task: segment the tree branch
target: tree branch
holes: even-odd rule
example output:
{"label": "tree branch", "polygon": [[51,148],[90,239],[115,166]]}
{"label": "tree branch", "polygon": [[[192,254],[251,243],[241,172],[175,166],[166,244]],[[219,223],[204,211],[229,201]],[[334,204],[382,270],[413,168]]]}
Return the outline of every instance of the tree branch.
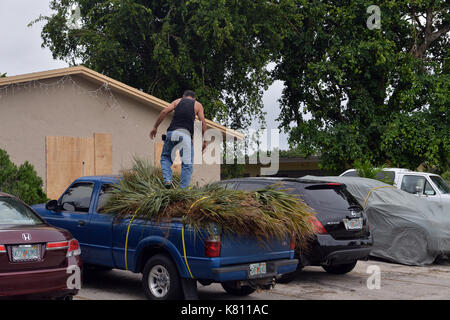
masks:
{"label": "tree branch", "polygon": [[421,23],[413,8],[412,7],[410,13],[413,20],[414,21],[416,22],[420,29],[424,31],[425,29],[425,28]]}
{"label": "tree branch", "polygon": [[423,58],[427,50],[431,44],[441,36],[446,33],[450,31],[450,24],[447,23],[443,25],[435,32],[433,32],[433,18],[436,16],[433,12],[433,3],[426,9],[426,23],[424,28],[420,23],[418,17],[416,16],[413,8],[411,8],[411,15],[419,25],[423,31],[423,40],[421,44],[417,46],[416,40],[410,50],[410,54],[417,58]]}

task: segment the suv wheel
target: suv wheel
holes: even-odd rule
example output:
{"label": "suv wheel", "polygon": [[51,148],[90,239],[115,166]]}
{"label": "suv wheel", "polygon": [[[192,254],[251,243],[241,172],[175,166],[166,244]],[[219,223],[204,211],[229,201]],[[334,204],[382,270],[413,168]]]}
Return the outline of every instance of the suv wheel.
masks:
{"label": "suv wheel", "polygon": [[339,274],[339,275],[348,273],[353,270],[357,263],[357,261],[356,261],[349,263],[345,264],[331,265],[326,266],[322,266],[325,271],[332,274]]}
{"label": "suv wheel", "polygon": [[144,292],[149,300],[175,300],[181,298],[180,292],[181,292],[180,278],[176,268],[171,259],[165,255],[158,254],[148,260],[144,268],[142,281]]}

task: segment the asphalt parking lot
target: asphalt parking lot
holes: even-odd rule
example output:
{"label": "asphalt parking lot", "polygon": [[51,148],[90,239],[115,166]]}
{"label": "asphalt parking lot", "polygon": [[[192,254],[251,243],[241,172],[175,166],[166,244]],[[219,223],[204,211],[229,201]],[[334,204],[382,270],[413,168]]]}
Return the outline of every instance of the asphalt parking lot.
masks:
{"label": "asphalt parking lot", "polygon": [[[308,267],[297,274],[295,280],[287,284],[277,284],[273,290],[256,292],[250,296],[240,299],[251,300],[311,300],[328,299],[332,300],[339,299],[348,300],[357,299],[364,300],[368,299],[372,300],[385,299],[393,300],[398,299],[441,299],[450,300],[450,260],[424,267],[416,267],[394,264],[376,260],[359,261],[354,271],[344,275],[332,275],[325,272],[319,267]],[[74,300],[140,300],[145,299],[141,286],[141,275],[119,270],[101,272],[97,271],[90,273],[78,295]],[[226,300],[235,298],[225,293],[219,283],[208,286],[198,285],[199,297],[202,300]],[[379,270],[379,279],[376,278]]]}

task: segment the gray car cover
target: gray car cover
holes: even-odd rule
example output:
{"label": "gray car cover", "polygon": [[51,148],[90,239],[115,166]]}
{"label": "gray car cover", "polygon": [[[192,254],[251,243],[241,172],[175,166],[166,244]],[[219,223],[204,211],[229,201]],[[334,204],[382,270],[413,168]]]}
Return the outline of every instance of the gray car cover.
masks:
{"label": "gray car cover", "polygon": [[416,265],[421,266],[433,263],[438,256],[450,254],[450,205],[429,201],[376,180],[356,177],[342,177],[328,176],[324,177],[306,176],[301,179],[335,182],[345,184],[348,190],[363,207],[367,215],[370,228],[374,238],[374,244],[370,255],[386,259],[390,261],[408,265]]}

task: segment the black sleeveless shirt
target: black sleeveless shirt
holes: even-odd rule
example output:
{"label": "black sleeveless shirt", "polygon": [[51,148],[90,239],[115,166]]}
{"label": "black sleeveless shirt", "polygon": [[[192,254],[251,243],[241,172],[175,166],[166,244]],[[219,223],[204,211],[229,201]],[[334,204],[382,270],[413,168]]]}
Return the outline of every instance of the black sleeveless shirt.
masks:
{"label": "black sleeveless shirt", "polygon": [[195,100],[183,98],[179,103],[175,109],[174,115],[170,125],[167,131],[173,131],[177,129],[185,129],[189,131],[192,138],[194,133],[195,112],[194,108],[195,104]]}

